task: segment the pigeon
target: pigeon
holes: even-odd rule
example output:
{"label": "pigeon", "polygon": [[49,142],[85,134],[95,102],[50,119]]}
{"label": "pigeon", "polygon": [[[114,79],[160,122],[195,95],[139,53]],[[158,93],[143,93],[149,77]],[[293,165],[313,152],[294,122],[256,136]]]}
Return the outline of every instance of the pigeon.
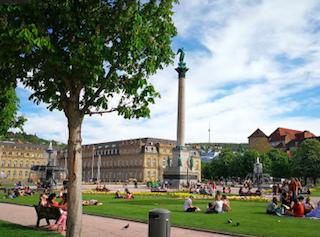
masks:
{"label": "pigeon", "polygon": [[122,229],[128,229],[129,228],[129,224],[125,225]]}
{"label": "pigeon", "polygon": [[239,226],[241,224],[238,222],[237,221],[236,226]]}
{"label": "pigeon", "polygon": [[232,219],[230,219],[232,218],[228,219],[227,223],[230,224],[232,223]]}

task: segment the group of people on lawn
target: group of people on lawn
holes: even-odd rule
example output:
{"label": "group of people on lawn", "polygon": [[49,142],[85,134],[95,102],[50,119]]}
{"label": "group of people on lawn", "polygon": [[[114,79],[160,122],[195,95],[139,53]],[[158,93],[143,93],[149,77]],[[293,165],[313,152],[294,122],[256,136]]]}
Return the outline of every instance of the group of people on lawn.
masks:
{"label": "group of people on lawn", "polygon": [[301,184],[299,180],[293,177],[290,182],[283,182],[281,189],[280,202],[277,197],[273,197],[272,201],[268,204],[266,210],[267,214],[271,214],[282,215],[297,217],[311,217],[320,218],[320,201],[316,207],[309,197],[304,198],[301,194]]}
{"label": "group of people on lawn", "polygon": [[[216,213],[217,214],[231,211],[230,203],[225,194],[221,195],[223,194],[219,191],[217,191],[215,195],[214,201],[209,203],[206,212],[208,214]],[[192,205],[193,196],[191,195],[186,199],[183,207],[184,211],[189,212],[196,212],[200,211],[200,208]]]}

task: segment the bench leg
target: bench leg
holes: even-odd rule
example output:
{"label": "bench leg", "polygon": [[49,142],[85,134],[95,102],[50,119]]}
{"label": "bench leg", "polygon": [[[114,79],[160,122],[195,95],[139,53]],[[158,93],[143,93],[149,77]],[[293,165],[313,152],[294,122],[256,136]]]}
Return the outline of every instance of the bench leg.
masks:
{"label": "bench leg", "polygon": [[39,227],[40,221],[39,217],[37,220],[37,222],[36,226]]}
{"label": "bench leg", "polygon": [[47,225],[50,225],[49,219],[46,218]]}

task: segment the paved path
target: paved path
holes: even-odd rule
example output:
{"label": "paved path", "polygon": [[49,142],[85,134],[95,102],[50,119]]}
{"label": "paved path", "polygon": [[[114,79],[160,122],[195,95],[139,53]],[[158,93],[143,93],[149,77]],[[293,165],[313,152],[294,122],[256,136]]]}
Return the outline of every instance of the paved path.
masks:
{"label": "paved path", "polygon": [[[115,219],[95,216],[87,215],[83,214],[83,221],[82,236],[87,237],[109,237],[107,236],[114,237],[148,237],[148,226],[147,224]],[[36,223],[36,215],[35,211],[33,207],[22,206],[2,203],[0,203],[0,219],[26,226],[34,227]],[[180,228],[172,227],[171,230],[171,237],[227,237],[228,235],[217,234],[198,231],[189,230]],[[40,221],[40,226],[46,225],[44,219]],[[123,227],[129,223],[129,229],[123,229]]]}

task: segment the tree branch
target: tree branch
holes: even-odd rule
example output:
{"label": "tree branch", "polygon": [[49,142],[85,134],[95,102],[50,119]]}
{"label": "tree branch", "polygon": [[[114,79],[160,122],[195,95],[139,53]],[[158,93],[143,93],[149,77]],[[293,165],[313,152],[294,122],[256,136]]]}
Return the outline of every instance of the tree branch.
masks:
{"label": "tree branch", "polygon": [[[103,90],[104,88],[102,84],[96,91],[92,97],[86,102],[81,110],[82,113],[85,114],[90,114],[88,113],[87,112],[87,111],[94,101],[100,94]],[[111,67],[107,75],[102,79],[106,80],[110,80],[109,79],[113,73],[115,68]]]}

